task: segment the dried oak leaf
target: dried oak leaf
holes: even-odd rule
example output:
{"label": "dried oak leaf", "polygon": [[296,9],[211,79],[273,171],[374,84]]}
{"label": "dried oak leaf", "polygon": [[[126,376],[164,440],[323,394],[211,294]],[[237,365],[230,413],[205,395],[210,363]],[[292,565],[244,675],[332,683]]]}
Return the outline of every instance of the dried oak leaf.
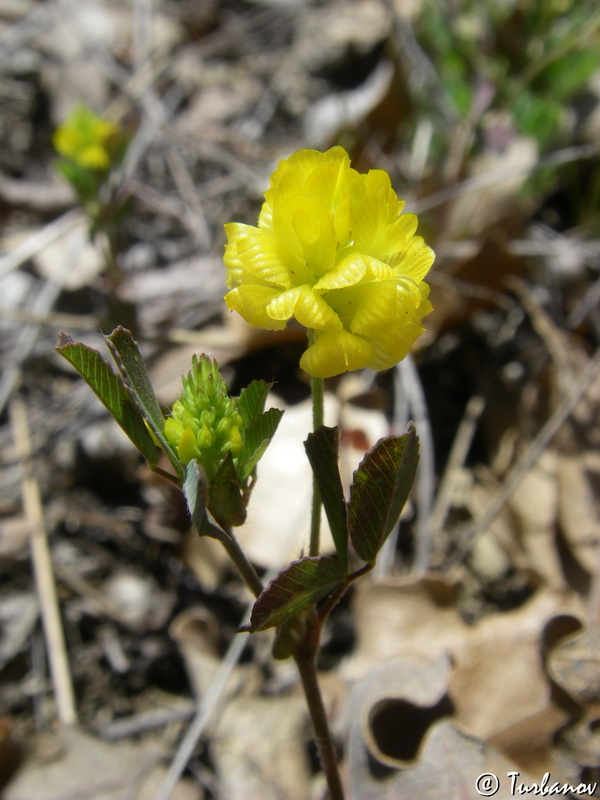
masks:
{"label": "dried oak leaf", "polygon": [[547,668],[550,677],[574,699],[581,706],[600,703],[600,630],[596,628],[590,628],[573,634],[560,641],[549,654]]}

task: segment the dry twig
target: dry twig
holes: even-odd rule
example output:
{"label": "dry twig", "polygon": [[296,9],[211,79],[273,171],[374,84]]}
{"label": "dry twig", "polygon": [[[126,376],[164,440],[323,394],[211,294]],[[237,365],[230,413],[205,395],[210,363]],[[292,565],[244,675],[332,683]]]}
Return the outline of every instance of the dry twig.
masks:
{"label": "dry twig", "polygon": [[20,399],[14,398],[10,408],[13,433],[22,470],[22,493],[24,509],[30,528],[32,561],[44,630],[58,716],[59,720],[66,725],[74,725],[77,721],[77,715],[70,671],[60,613],[51,559],[44,522],[43,511],[38,483],[31,471],[31,462],[32,450],[26,407]]}
{"label": "dry twig", "polygon": [[489,527],[501,512],[515,491],[578,404],[591,388],[600,375],[600,348],[582,373],[574,382],[570,391],[565,394],[553,413],[548,419],[526,450],[508,473],[502,486],[482,516],[464,529],[461,545],[458,548],[453,560],[458,561],[465,557],[470,550],[474,539]]}

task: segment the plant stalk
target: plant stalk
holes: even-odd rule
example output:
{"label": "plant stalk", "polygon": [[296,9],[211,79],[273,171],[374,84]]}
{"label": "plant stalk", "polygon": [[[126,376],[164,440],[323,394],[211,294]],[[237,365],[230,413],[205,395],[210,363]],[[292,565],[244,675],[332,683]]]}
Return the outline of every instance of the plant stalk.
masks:
{"label": "plant stalk", "polygon": [[[316,653],[314,649],[310,648],[300,648],[294,656],[298,667],[315,734],[315,738],[321,763],[329,790],[330,800],[344,800],[344,793],[338,766],[337,756],[333,742],[322,697],[317,678],[315,660]],[[318,624],[315,630],[320,631]]]}
{"label": "plant stalk", "polygon": [[226,530],[226,536],[218,538],[223,544],[228,554],[234,563],[244,581],[254,596],[258,597],[263,590],[263,585],[254,568],[249,561],[231,530]]}
{"label": "plant stalk", "polygon": [[[320,551],[321,500],[320,494],[315,477],[313,475],[313,493],[311,517],[311,527],[309,551],[309,556],[318,556]],[[311,377],[311,389],[313,408],[313,430],[315,431],[324,424],[324,382],[322,378]],[[308,341],[312,341],[312,336],[310,336]]]}

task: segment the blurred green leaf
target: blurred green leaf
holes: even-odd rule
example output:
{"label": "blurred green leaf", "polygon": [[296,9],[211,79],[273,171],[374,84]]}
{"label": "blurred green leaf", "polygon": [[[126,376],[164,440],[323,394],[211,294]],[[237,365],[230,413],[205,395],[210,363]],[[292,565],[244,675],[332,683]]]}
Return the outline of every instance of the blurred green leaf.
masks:
{"label": "blurred green leaf", "polygon": [[590,77],[598,70],[600,63],[600,45],[586,49],[571,51],[552,63],[541,72],[537,79],[536,83],[543,83],[552,93],[552,97],[556,100],[566,101],[582,89]]}
{"label": "blurred green leaf", "polygon": [[380,549],[396,523],[409,495],[419,462],[419,442],[415,429],[412,425],[404,436],[390,436],[380,440],[365,456],[353,476],[348,507],[348,532],[355,551],[365,562],[374,563]]}
{"label": "blurred green leaf", "polygon": [[[487,114],[481,103],[489,93],[489,111],[502,113],[496,119],[511,115],[522,134],[534,137],[543,150],[556,145],[580,94],[600,64],[600,46],[598,42],[600,15],[597,0],[547,0],[525,0],[519,3],[480,3],[475,0],[460,0],[450,6],[433,0],[424,0],[414,22],[414,29],[420,46],[435,69],[422,80],[433,91],[413,92],[420,107],[416,109],[417,117],[425,115],[441,120],[448,117],[448,106],[458,111],[456,125],[461,118],[468,119],[482,135],[473,137],[472,151],[487,145],[489,126],[494,124],[494,115]],[[453,140],[444,124],[435,128],[431,146],[431,158],[444,159]]]}
{"label": "blurred green leaf", "polygon": [[250,629],[254,632],[282,624],[344,583],[345,569],[336,558],[325,556],[319,557],[306,557],[292,563],[275,577],[263,591],[254,605],[251,617]]}
{"label": "blurred green leaf", "polygon": [[132,396],[120,378],[116,376],[101,356],[99,352],[81,343],[76,343],[66,334],[60,332],[56,351],[71,363],[92,389],[130,439],[143,455],[152,467],[158,466],[159,452],[147,428],[142,414]]}
{"label": "blurred green leaf", "polygon": [[81,202],[86,203],[96,200],[102,183],[105,178],[97,173],[75,163],[64,159],[57,159],[52,162],[55,169],[73,188],[77,196]]}
{"label": "blurred green leaf", "polygon": [[529,90],[525,90],[515,101],[512,109],[516,121],[522,133],[534,137],[543,147],[550,143],[559,129],[564,112],[562,104],[550,98],[540,96]]}

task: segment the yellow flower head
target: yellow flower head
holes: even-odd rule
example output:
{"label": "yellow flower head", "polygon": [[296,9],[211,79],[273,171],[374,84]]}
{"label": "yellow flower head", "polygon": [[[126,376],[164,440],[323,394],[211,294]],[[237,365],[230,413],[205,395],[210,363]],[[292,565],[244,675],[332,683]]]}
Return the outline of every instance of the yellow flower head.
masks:
{"label": "yellow flower head", "polygon": [[122,148],[122,133],[119,127],[115,124],[99,117],[90,109],[85,106],[78,106],[72,112],[68,119],[58,127],[53,136],[53,144],[58,153],[81,167],[100,172],[108,172]]}
{"label": "yellow flower head", "polygon": [[228,308],[237,311],[250,324],[270,330],[282,330],[292,317],[313,332],[312,342],[299,361],[302,368],[313,377],[328,377],[359,368],[387,369],[403,359],[422,330],[422,318],[431,311],[428,286],[423,280],[434,260],[434,252],[415,233],[418,219],[412,214],[402,214],[404,204],[392,189],[388,174],[380,169],[361,174],[351,168],[348,154],[339,146],[324,152],[301,150],[279,164],[272,177],[256,227],[232,222],[225,226],[228,241],[225,253],[229,291],[225,298]]}

